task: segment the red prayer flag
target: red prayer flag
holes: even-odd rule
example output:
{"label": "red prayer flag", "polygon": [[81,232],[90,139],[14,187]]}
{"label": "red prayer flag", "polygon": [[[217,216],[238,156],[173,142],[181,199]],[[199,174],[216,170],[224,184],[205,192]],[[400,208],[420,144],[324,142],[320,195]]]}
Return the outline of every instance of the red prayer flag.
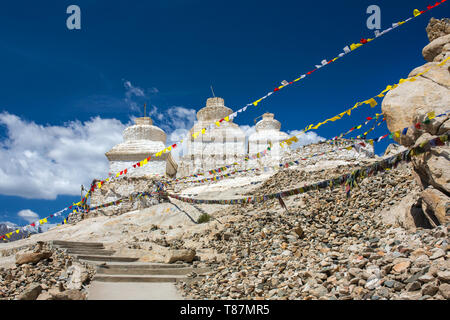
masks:
{"label": "red prayer flag", "polygon": [[415,124],[415,127],[418,129],[420,129],[420,123],[416,123],[418,124]]}

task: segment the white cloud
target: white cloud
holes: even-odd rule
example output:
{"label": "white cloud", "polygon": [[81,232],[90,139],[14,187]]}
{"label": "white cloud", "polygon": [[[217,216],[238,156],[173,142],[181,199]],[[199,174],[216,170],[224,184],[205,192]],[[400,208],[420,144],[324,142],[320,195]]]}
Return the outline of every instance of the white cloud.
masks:
{"label": "white cloud", "polygon": [[68,122],[61,126],[40,125],[35,123],[23,120],[17,116],[4,111],[0,116],[0,126],[6,126],[6,139],[0,142],[0,194],[29,198],[54,199],[59,195],[79,195],[80,185],[89,186],[93,178],[102,178],[108,175],[108,161],[104,154],[113,146],[122,141],[122,133],[126,126],[117,119],[103,119],[96,117],[85,122],[75,121]]}
{"label": "white cloud", "polygon": [[150,99],[150,94],[155,94],[160,91],[156,88],[143,89],[137,86],[134,86],[131,82],[127,80],[123,80],[123,84],[125,89],[125,97],[124,101],[129,105],[132,111],[142,111],[144,103],[148,103]]}
{"label": "white cloud", "polygon": [[39,219],[39,215],[31,210],[29,209],[26,209],[19,211],[17,214],[19,217],[25,220],[30,223],[31,223]]}
{"label": "white cloud", "polygon": [[290,146],[292,148],[290,149],[295,149],[305,145],[307,145],[315,143],[326,140],[326,139],[320,136],[315,132],[311,131],[305,133],[299,130],[291,130],[293,131],[288,131],[288,133],[291,137],[295,135],[296,135],[299,140],[298,142],[294,143]]}

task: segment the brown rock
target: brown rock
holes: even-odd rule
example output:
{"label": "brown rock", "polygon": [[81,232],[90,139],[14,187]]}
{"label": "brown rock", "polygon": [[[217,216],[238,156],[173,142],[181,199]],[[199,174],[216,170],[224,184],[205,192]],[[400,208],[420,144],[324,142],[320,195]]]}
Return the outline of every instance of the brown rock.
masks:
{"label": "brown rock", "polygon": [[433,147],[430,151],[420,155],[412,157],[412,162],[414,166],[414,169],[420,178],[422,186],[426,188],[431,185],[436,189],[450,194],[450,169],[449,171],[450,165],[450,148],[445,146],[440,147]]}
{"label": "brown rock", "polygon": [[173,263],[177,261],[183,261],[188,263],[192,262],[195,257],[196,253],[196,251],[192,249],[182,249],[178,250],[171,250],[168,255],[167,259],[167,263]]}
{"label": "brown rock", "polygon": [[37,296],[38,297],[42,290],[42,287],[38,284],[32,284],[26,288],[17,298],[17,300],[36,300]]}
{"label": "brown rock", "polygon": [[426,28],[427,35],[430,42],[440,37],[450,34],[450,19],[448,18],[444,18],[440,20],[439,19],[431,18],[427,27]]}
{"label": "brown rock", "polygon": [[424,47],[422,52],[424,59],[430,62],[432,62],[436,56],[437,56],[442,53],[443,48],[446,44],[450,43],[450,34],[437,38]]}
{"label": "brown rock", "polygon": [[408,261],[402,261],[404,262],[397,263],[392,269],[394,272],[399,273],[400,273],[408,269],[410,265],[410,262]]}
{"label": "brown rock", "polygon": [[49,292],[45,291],[46,292],[43,292],[38,296],[36,300],[52,300],[52,297]]}
{"label": "brown rock", "polygon": [[297,226],[294,230],[294,231],[298,236],[299,238],[303,238],[304,236],[304,231],[301,226]]}
{"label": "brown rock", "polygon": [[67,290],[62,292],[54,293],[50,292],[51,295],[54,300],[84,300],[86,299],[86,295],[80,291],[78,290],[73,289],[71,290]]}
{"label": "brown rock", "polygon": [[28,252],[21,254],[17,254],[15,258],[16,258],[16,264],[19,265],[29,263],[36,263],[44,259],[47,259],[51,257],[52,253],[53,252],[45,251],[43,252]]}
{"label": "brown rock", "polygon": [[449,222],[449,218],[446,214],[447,208],[450,208],[450,198],[441,192],[431,187],[426,188],[421,194],[423,200],[426,205],[427,209],[434,213],[434,214],[441,224],[445,224]]}
{"label": "brown rock", "polygon": [[446,299],[449,300],[450,298],[450,284],[446,283],[439,285],[439,291],[442,296]]}

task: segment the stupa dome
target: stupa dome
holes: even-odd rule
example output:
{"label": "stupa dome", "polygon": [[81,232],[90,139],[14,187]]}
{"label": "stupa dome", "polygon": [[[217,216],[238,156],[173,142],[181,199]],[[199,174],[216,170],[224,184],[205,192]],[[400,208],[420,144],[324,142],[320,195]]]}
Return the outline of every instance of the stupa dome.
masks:
{"label": "stupa dome", "polygon": [[279,131],[281,128],[281,123],[277,120],[274,119],[274,114],[272,113],[266,113],[262,115],[262,120],[257,123],[256,126],[256,131],[259,132],[266,130],[274,130]]}
{"label": "stupa dome", "polygon": [[152,157],[147,165],[136,172],[136,176],[142,175],[155,174],[163,175],[167,173],[169,175],[175,175],[177,166],[172,158],[171,153],[165,153],[155,159],[154,155],[165,148],[166,137],[166,133],[158,127],[153,125],[153,120],[149,117],[135,118],[135,124],[125,129],[123,133],[123,142],[118,144],[105,154],[110,163],[110,173],[114,173],[131,166],[136,163],[145,159],[150,156]]}
{"label": "stupa dome", "polygon": [[205,107],[201,109],[197,112],[197,119],[200,121],[205,121],[218,120],[224,118],[234,112],[229,108],[224,105],[224,99],[219,97],[214,97],[212,98],[208,98]]}

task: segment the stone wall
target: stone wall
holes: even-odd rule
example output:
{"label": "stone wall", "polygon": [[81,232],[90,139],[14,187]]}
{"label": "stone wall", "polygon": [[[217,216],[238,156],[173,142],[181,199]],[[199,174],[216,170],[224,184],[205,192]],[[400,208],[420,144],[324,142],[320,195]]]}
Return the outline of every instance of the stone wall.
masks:
{"label": "stone wall", "polygon": [[[90,202],[90,207],[92,208],[107,203],[132,196],[135,194],[145,192],[156,192],[158,189],[155,178],[147,176],[141,177],[127,177],[105,184],[100,189],[96,188],[92,194]],[[100,208],[89,212],[88,216],[107,215],[119,215],[124,213],[149,207],[165,200],[159,195],[151,195],[153,196],[136,198],[131,201],[127,200],[119,204],[104,208]]]}

